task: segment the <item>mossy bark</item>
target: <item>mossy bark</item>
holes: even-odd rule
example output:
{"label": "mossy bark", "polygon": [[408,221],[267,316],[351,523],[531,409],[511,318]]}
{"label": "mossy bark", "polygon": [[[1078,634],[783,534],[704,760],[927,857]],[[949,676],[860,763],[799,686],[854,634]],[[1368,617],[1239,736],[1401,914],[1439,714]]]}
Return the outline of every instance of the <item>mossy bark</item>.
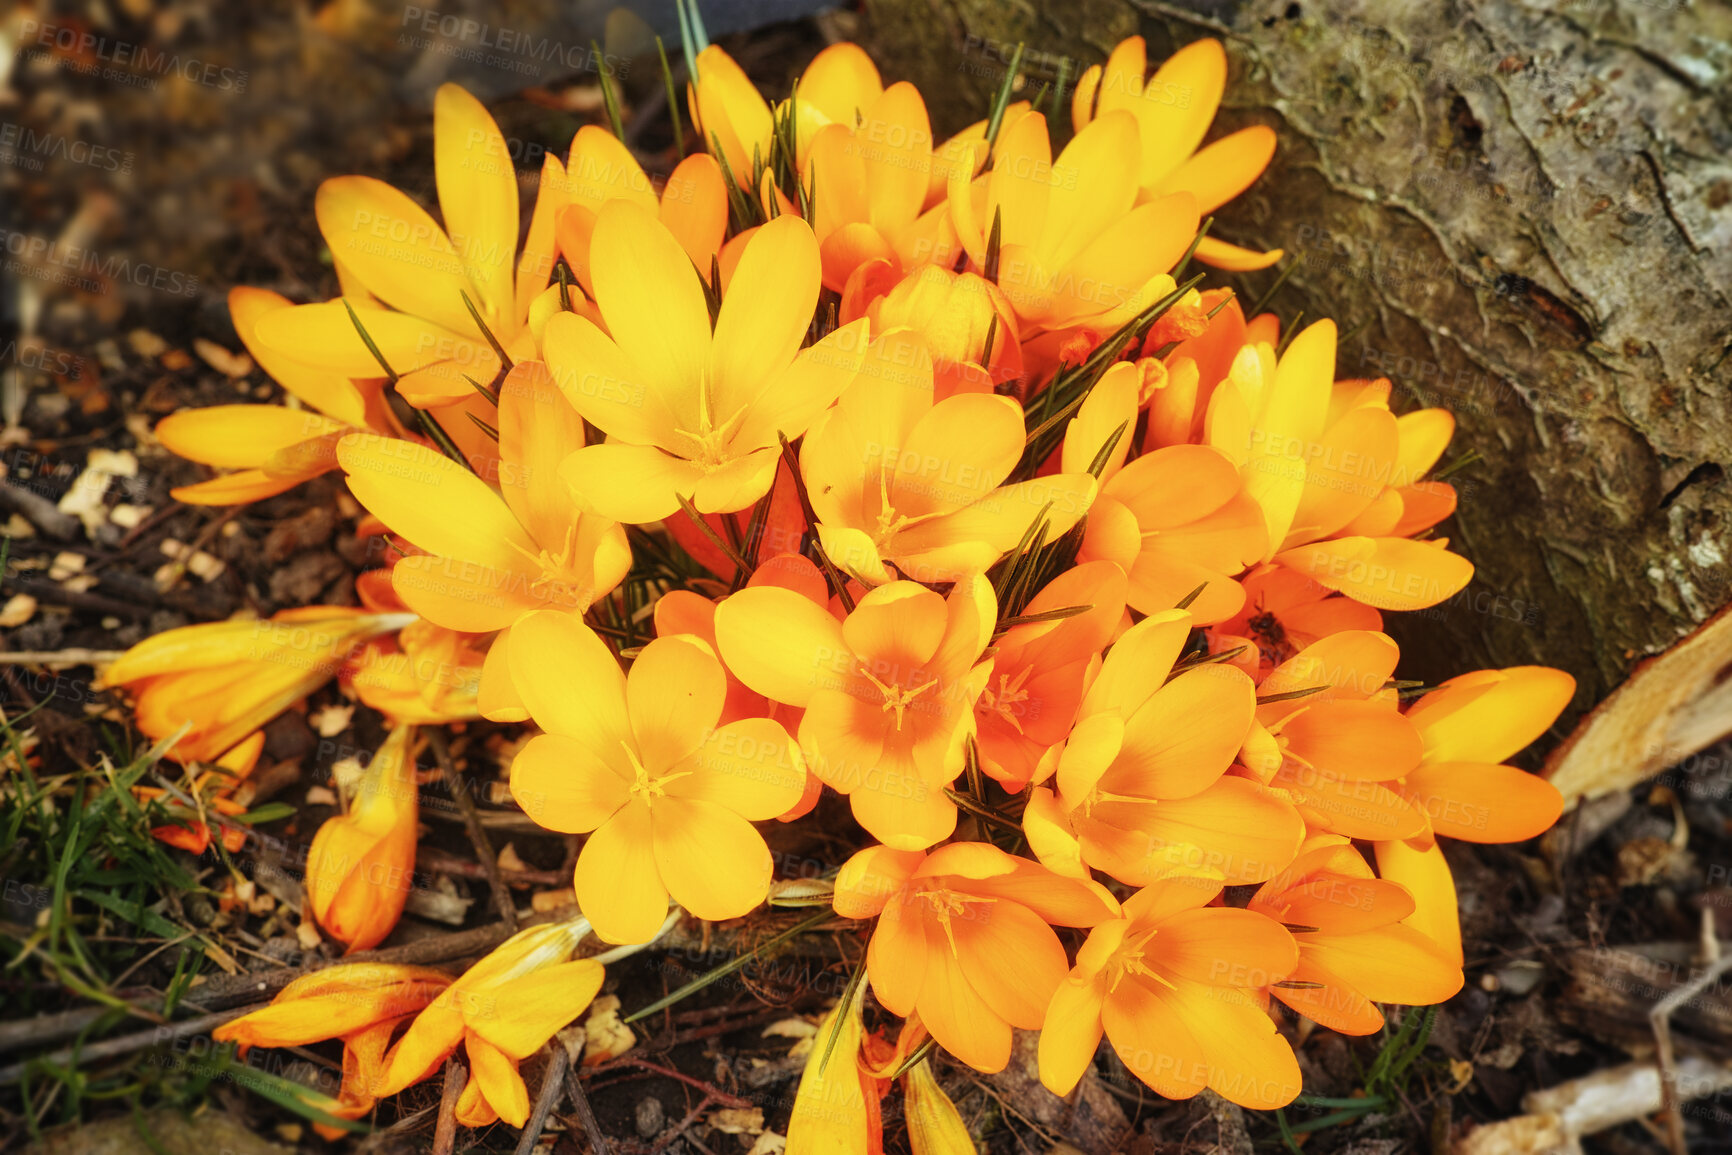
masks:
{"label": "mossy bark", "polygon": [[[1031,73],[1018,95],[1034,95],[1068,56],[1073,77],[1125,35],[1143,33],[1154,61],[1200,36],[1224,38],[1234,65],[1215,135],[1259,122],[1278,130],[1280,150],[1263,180],[1218,215],[1215,233],[1241,245],[1284,248],[1298,267],[1270,303],[1285,319],[1335,317],[1343,334],[1338,375],[1392,378],[1402,405],[1444,404],[1460,421],[1447,461],[1472,451],[1482,459],[1455,473],[1461,509],[1444,530],[1479,569],[1467,592],[1441,607],[1391,623],[1407,643],[1409,676],[1436,677],[1478,666],[1541,663],[1566,667],[1581,680],[1578,708],[1599,700],[1641,657],[1664,649],[1732,597],[1732,485],[1722,472],[1732,455],[1732,9],[1677,0],[1579,0],[1549,5],[1480,0],[1425,4],[1372,0],[1133,3],[1129,0],[869,0],[862,36],[889,76],[914,80],[928,95],[941,134],[981,116],[1019,40]],[[1226,279],[1253,301],[1274,281],[1268,272]]]}

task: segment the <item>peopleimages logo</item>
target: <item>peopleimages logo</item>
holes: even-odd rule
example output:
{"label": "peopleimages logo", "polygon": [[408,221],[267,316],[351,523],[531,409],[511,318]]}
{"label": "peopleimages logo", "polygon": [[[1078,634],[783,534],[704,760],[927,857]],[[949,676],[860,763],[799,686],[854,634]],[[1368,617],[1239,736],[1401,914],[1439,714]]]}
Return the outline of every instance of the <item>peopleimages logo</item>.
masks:
{"label": "peopleimages logo", "polygon": [[0,228],[0,252],[12,259],[5,262],[6,272],[52,280],[92,292],[105,292],[103,282],[126,282],[138,287],[184,296],[197,295],[199,284],[198,277],[116,255],[105,256],[87,247],[60,244],[40,236]]}
{"label": "peopleimages logo", "polygon": [[599,52],[588,44],[570,44],[535,33],[492,24],[430,8],[405,6],[398,41],[400,47],[433,50],[462,59],[528,75],[538,71],[534,62],[556,61],[570,72],[606,72],[622,80],[630,69],[630,58]]}
{"label": "peopleimages logo", "polygon": [[193,83],[237,93],[246,91],[249,72],[225,67],[196,58],[98,35],[91,31],[26,18],[20,23],[19,43],[24,51],[38,50],[62,53],[67,69],[134,86],[152,87],[160,77],[174,75]]}
{"label": "peopleimages logo", "polygon": [[133,164],[133,153],[49,132],[40,132],[12,122],[0,122],[0,163],[37,171],[43,169],[45,160],[57,160],[117,173],[131,173]]}

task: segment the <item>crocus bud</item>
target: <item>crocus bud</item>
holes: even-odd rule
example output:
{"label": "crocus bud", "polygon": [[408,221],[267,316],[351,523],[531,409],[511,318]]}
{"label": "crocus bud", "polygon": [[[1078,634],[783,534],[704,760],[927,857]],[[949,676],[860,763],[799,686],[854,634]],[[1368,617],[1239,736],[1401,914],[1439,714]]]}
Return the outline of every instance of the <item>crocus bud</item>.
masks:
{"label": "crocus bud", "polygon": [[319,927],[353,951],[368,950],[383,940],[395,926],[406,903],[416,852],[418,807],[413,761],[409,754],[410,725],[396,728],[370,762],[346,814],[329,819],[317,832],[310,852],[305,884],[308,906]]}

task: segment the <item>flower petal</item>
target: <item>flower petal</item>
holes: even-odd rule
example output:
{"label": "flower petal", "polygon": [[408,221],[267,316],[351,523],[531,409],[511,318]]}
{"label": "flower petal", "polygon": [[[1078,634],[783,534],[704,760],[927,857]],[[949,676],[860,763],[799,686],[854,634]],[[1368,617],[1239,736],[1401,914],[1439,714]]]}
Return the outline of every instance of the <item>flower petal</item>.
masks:
{"label": "flower petal", "polygon": [[655,862],[670,895],[696,917],[713,921],[743,916],[766,899],[774,867],[762,835],[746,819],[719,803],[672,796],[656,800],[651,811]]}
{"label": "flower petal", "polygon": [[713,801],[753,821],[769,820],[787,812],[803,797],[807,773],[798,751],[780,723],[769,718],[745,718],[708,731],[690,763],[697,768],[691,776],[670,784],[670,793],[682,798]]}
{"label": "flower petal", "polygon": [[632,737],[626,699],[626,677],[606,643],[575,616],[551,611],[538,611],[512,626],[508,659],[514,685],[532,717],[543,730],[578,741],[597,759],[617,766]]}
{"label": "flower petal", "polygon": [[957,960],[970,984],[997,1016],[1022,1029],[1037,1029],[1044,1023],[1047,1007],[1067,972],[1066,955],[1055,933],[1038,915],[1014,901],[1000,900],[987,904],[971,905],[951,922]]}
{"label": "flower petal", "polygon": [[575,867],[574,886],[579,905],[600,939],[615,944],[632,944],[650,941],[666,918],[668,892],[661,875],[649,806],[633,801],[588,836]]}
{"label": "flower petal", "polygon": [[1545,779],[1508,765],[1471,762],[1426,762],[1406,777],[1401,792],[1430,817],[1434,833],[1477,843],[1518,842],[1533,838],[1548,830],[1562,813],[1563,799],[1558,789]]}
{"label": "flower petal", "polygon": [[1292,935],[1276,921],[1254,911],[1214,907],[1182,911],[1161,922],[1155,946],[1161,966],[1194,981],[1220,987],[1261,988],[1287,977],[1298,963],[1299,950]]}
{"label": "flower petal", "polygon": [[352,434],[341,441],[336,452],[354,496],[386,525],[421,549],[504,572],[519,568],[525,556],[534,558],[539,550],[504,501],[473,473],[430,448],[412,442],[369,434]]}
{"label": "flower petal", "polygon": [[609,764],[596,758],[581,742],[556,734],[541,734],[531,739],[510,763],[510,787],[513,798],[526,814],[540,826],[564,833],[586,833],[597,828],[630,800],[630,782]]}
{"label": "flower petal", "polygon": [[[590,250],[596,300],[613,338],[643,374],[645,384],[667,402],[686,429],[698,429],[698,396],[711,355],[711,328],[702,283],[680,243],[654,216],[627,200],[611,200],[600,208]],[[728,415],[717,414],[717,424]]]}
{"label": "flower petal", "polygon": [[1315,543],[1279,553],[1274,560],[1358,601],[1383,610],[1415,610],[1438,604],[1464,588],[1473,575],[1473,564],[1437,544],[1406,539],[1354,537]]}
{"label": "flower petal", "polygon": [[516,170],[506,142],[495,121],[480,101],[456,83],[445,83],[436,91],[434,108],[434,147],[435,175],[445,226],[480,299],[473,302],[502,341],[515,325],[516,311],[514,265],[519,232],[519,196]]}
{"label": "flower petal", "polygon": [[752,587],[734,594],[717,607],[715,622],[717,645],[728,669],[748,687],[776,701],[802,707],[809,704],[814,694],[840,674],[852,673],[853,656],[843,636],[842,625],[823,608],[791,590],[774,587]]}
{"label": "flower petal", "polygon": [[1207,665],[1181,674],[1167,683],[1126,721],[1121,753],[1099,783],[1108,792],[1147,798],[1181,798],[1197,794],[1222,776],[1243,743],[1255,714],[1255,686],[1243,672],[1224,665]]}
{"label": "flower petal", "polygon": [[1209,1084],[1208,1055],[1176,1009],[1177,999],[1134,977],[1128,977],[1105,1001],[1102,1011],[1103,1028],[1116,1053],[1129,1071],[1163,1097],[1176,1100],[1191,1099]]}
{"label": "flower petal", "polygon": [[1461,966],[1463,958],[1456,890],[1450,868],[1440,845],[1435,842],[1421,850],[1403,840],[1378,841],[1375,846],[1377,865],[1381,876],[1403,886],[1414,898],[1416,909],[1403,923],[1416,929],[1438,944],[1446,960]]}
{"label": "flower petal", "polygon": [[808,224],[796,216],[782,216],[759,228],[746,246],[722,301],[709,354],[709,376],[714,423],[720,426],[733,419],[737,411],[755,401],[765,378],[784,369],[798,350],[807,331],[820,286],[819,248]]}
{"label": "flower petal", "polygon": [[1072,974],[1056,989],[1046,1011],[1038,1046],[1039,1071],[1042,1084],[1056,1095],[1067,1096],[1092,1064],[1103,1035],[1102,1015],[1104,1004],[1104,988],[1093,976]]}
{"label": "flower petal", "polygon": [[474,292],[463,261],[443,228],[425,210],[404,193],[378,179],[359,175],[330,178],[321,184],[315,198],[315,215],[330,251],[341,256],[345,268],[361,280],[373,295],[395,308],[459,333],[479,335],[462,302],[462,294]]}
{"label": "flower petal", "polygon": [[952,954],[941,930],[929,924],[926,928],[926,967],[916,1006],[920,1019],[936,1041],[956,1058],[987,1074],[1003,1070],[1009,1059],[1012,1039],[1010,1026],[999,1017],[974,986],[957,956]]}
{"label": "flower petal", "polygon": [[652,775],[664,773],[695,754],[716,725],[726,693],[726,676],[719,661],[705,643],[678,636],[656,639],[648,643],[633,662],[626,679],[626,700],[639,758]]}
{"label": "flower petal", "polygon": [[679,497],[692,498],[704,478],[702,470],[692,462],[668,454],[652,446],[613,442],[581,448],[570,454],[560,468],[560,477],[571,487],[585,507],[601,517],[626,524],[649,524],[679,514]]}

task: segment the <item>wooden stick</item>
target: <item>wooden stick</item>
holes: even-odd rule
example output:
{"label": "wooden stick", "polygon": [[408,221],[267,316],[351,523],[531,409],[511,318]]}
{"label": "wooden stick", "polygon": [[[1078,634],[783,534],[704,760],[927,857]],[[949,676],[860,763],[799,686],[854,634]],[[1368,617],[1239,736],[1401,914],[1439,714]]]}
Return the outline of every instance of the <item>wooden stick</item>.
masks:
{"label": "wooden stick", "polygon": [[[76,1062],[85,1067],[96,1061],[111,1058],[212,1030],[249,1012],[252,1008],[241,1007],[171,1024],[163,1024],[148,1030],[88,1044],[78,1048],[66,1048],[45,1057],[50,1064],[66,1066]],[[0,1086],[11,1086],[20,1082],[27,1064],[19,1063],[0,1069]]]}
{"label": "wooden stick", "polygon": [[442,774],[463,817],[469,838],[480,865],[486,873],[492,901],[502,920],[515,931],[517,922],[515,905],[500,872],[495,854],[488,839],[473,801],[463,780],[454,766],[443,730],[430,727],[427,731],[429,743]]}
{"label": "wooden stick", "polygon": [[611,1148],[597,1121],[583,1085],[581,1077],[574,1077],[569,1080],[571,1097],[589,1140],[592,1155],[611,1155]]}
{"label": "wooden stick", "polygon": [[1732,968],[1732,954],[1726,954],[1715,960],[1694,979],[1675,989],[1657,1003],[1649,1014],[1657,1046],[1656,1060],[1660,1076],[1662,1104],[1666,1116],[1668,1144],[1673,1155],[1687,1155],[1684,1124],[1678,1091],[1678,1077],[1670,1028],[1670,1015],[1710,986]]}
{"label": "wooden stick", "polygon": [[445,1065],[443,1090],[432,1148],[432,1155],[451,1155],[455,1148],[457,1125],[455,1117],[456,1108],[467,1083],[468,1071],[462,1060],[454,1052],[447,1060]]}
{"label": "wooden stick", "polygon": [[521,1134],[515,1155],[532,1155],[545,1129],[547,1118],[564,1093],[567,1074],[570,1070],[570,1057],[563,1044],[556,1041],[551,1048],[551,1059],[530,1116]]}

